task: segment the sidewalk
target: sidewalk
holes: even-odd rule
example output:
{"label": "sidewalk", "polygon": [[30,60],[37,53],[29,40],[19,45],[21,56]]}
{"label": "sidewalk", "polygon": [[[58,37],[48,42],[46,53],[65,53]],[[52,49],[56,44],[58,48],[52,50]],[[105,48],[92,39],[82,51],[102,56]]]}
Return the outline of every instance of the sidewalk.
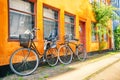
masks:
{"label": "sidewalk", "polygon": [[93,75],[86,80],[120,80],[120,61],[119,61],[115,63],[101,71],[96,74]]}
{"label": "sidewalk", "polygon": [[64,73],[64,74],[49,78],[46,80],[83,80],[87,79],[87,77],[91,76],[91,75],[104,68],[111,65],[116,62],[120,60],[120,53],[112,56],[99,61],[86,65],[82,67],[79,67],[73,71],[72,71],[68,73]]}

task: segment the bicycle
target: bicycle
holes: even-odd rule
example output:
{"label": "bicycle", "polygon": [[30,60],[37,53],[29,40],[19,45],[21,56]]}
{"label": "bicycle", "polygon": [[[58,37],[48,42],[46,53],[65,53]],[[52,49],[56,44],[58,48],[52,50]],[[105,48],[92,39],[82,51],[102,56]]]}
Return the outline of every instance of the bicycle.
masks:
{"label": "bicycle", "polygon": [[[45,40],[44,51],[44,53],[43,54],[39,53],[39,52],[33,40],[35,39],[35,35],[34,37],[33,32],[34,32],[39,29],[34,29],[30,31],[29,32],[28,30],[29,34],[20,34],[19,37],[20,42],[20,46],[22,46],[22,48],[20,48],[13,52],[10,58],[10,67],[13,72],[18,75],[23,76],[29,75],[33,73],[37,68],[40,62],[40,61],[45,62],[46,62],[51,66],[55,66],[57,64],[58,60],[58,51],[56,45],[57,44],[52,45],[53,41],[55,43],[56,41],[49,40]],[[31,36],[32,34],[32,38]]]}
{"label": "bicycle", "polygon": [[[74,57],[73,55],[77,56],[78,60],[83,61],[86,59],[87,55],[86,51],[83,45],[84,44],[78,44],[77,42],[77,44],[71,41],[71,43],[67,34],[65,37],[65,42],[61,44],[59,45],[61,45],[58,51],[58,57],[60,62],[64,64],[68,64],[71,63],[71,62]],[[73,50],[70,45],[70,43],[75,45],[75,53]],[[80,40],[76,39],[73,39],[73,40],[78,42]]]}

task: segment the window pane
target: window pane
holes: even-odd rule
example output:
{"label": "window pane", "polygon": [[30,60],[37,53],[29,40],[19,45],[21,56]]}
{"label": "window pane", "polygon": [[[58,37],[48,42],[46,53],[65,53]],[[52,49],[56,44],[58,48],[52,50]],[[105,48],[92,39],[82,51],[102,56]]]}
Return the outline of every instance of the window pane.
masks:
{"label": "window pane", "polygon": [[65,34],[66,33],[65,35],[69,35],[69,38],[72,39],[73,39],[74,35],[74,25],[68,24],[66,22],[65,27],[65,32],[66,30]]}
{"label": "window pane", "polygon": [[97,0],[97,2],[100,2],[100,0]]}
{"label": "window pane", "polygon": [[65,14],[65,35],[69,35],[69,39],[72,40],[73,39],[75,35],[74,34],[74,18],[75,17],[71,16]]}
{"label": "window pane", "polygon": [[74,17],[72,16],[65,15],[65,22],[72,23],[74,23]]}
{"label": "window pane", "polygon": [[48,38],[54,29],[55,31],[56,29],[55,36],[57,36],[58,32],[58,22],[56,21],[51,20],[47,19],[44,18],[44,38]]}
{"label": "window pane", "polygon": [[107,41],[108,39],[107,34],[104,34],[104,40]]}
{"label": "window pane", "polygon": [[103,3],[106,3],[106,0],[102,0]]}
{"label": "window pane", "polygon": [[24,33],[27,29],[32,29],[33,25],[34,27],[34,23],[33,16],[31,15],[22,13],[10,10],[10,38],[14,39],[12,38],[17,39],[18,39],[19,35],[20,34]]}
{"label": "window pane", "polygon": [[44,19],[44,39],[48,38],[52,38],[50,37],[55,38],[58,34],[58,11],[53,10],[49,8],[44,7],[43,9],[44,11],[43,15]]}
{"label": "window pane", "polygon": [[91,24],[92,34],[92,41],[96,41],[97,40],[96,33],[96,28],[94,23]]}
{"label": "window pane", "polygon": [[53,19],[58,19],[58,12],[48,8],[44,7],[44,15],[43,13],[44,17],[45,17]]}
{"label": "window pane", "polygon": [[89,0],[90,3],[94,2],[94,0]]}
{"label": "window pane", "polygon": [[107,33],[108,31],[106,27],[105,30],[105,31],[103,35],[105,41],[109,40],[106,38],[108,38]]}
{"label": "window pane", "polygon": [[34,28],[34,15],[28,14],[30,13],[34,13],[34,3],[29,2],[26,0],[9,0],[10,10],[9,9],[10,19],[9,17],[10,21],[10,30],[9,31],[10,35],[9,35],[11,39],[18,39],[19,38],[19,34],[23,34],[27,29],[32,29],[33,26]]}
{"label": "window pane", "polygon": [[22,11],[32,13],[34,12],[34,4],[26,1],[20,0],[9,0],[10,4],[10,8],[11,8]]}

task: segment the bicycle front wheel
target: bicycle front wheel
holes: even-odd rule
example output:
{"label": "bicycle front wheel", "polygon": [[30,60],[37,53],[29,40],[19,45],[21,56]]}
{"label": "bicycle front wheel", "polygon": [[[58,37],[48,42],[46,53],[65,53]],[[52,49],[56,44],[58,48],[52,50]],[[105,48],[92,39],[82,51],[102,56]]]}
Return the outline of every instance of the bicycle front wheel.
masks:
{"label": "bicycle front wheel", "polygon": [[33,50],[28,49],[30,48],[21,48],[17,50],[11,55],[10,60],[10,67],[12,71],[18,75],[23,76],[29,75],[30,74],[34,72],[37,68],[39,64],[39,58],[35,51]]}
{"label": "bicycle front wheel", "polygon": [[54,66],[57,65],[58,61],[58,52],[57,48],[50,48],[46,50],[46,58],[47,62],[50,66]]}
{"label": "bicycle front wheel", "polygon": [[78,44],[76,53],[78,60],[83,61],[86,59],[87,55],[85,48],[81,45],[79,45]]}
{"label": "bicycle front wheel", "polygon": [[64,45],[62,45],[59,49],[58,51],[59,55],[58,57],[61,63],[66,64],[67,64],[71,63],[73,56],[73,54],[71,50],[68,46]]}

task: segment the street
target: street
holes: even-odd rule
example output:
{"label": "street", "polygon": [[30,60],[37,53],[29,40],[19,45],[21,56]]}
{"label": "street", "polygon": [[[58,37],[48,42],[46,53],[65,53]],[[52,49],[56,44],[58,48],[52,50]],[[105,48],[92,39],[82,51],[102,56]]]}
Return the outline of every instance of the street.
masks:
{"label": "street", "polygon": [[[90,64],[85,65],[87,66],[81,67],[77,67],[77,69],[75,69],[75,70],[68,73],[63,74],[49,79],[47,80],[120,80],[120,67],[119,69],[120,65],[120,54],[118,54],[113,56],[112,56],[102,60],[94,62]],[[94,76],[92,75],[97,74]],[[104,70],[105,68],[105,72]],[[99,72],[101,73],[98,73]]]}
{"label": "street", "polygon": [[88,56],[90,57],[85,61],[83,62],[77,61],[70,63],[72,64],[66,65],[60,64],[54,67],[52,67],[46,66],[48,65],[38,67],[38,69],[32,74],[28,76],[18,76],[15,74],[7,74],[5,77],[1,78],[0,79],[1,80],[9,80],[7,79],[12,80],[120,80],[120,67],[119,69],[120,65],[120,52],[118,53],[109,53],[99,54],[95,54],[95,56],[92,55],[92,57]]}

